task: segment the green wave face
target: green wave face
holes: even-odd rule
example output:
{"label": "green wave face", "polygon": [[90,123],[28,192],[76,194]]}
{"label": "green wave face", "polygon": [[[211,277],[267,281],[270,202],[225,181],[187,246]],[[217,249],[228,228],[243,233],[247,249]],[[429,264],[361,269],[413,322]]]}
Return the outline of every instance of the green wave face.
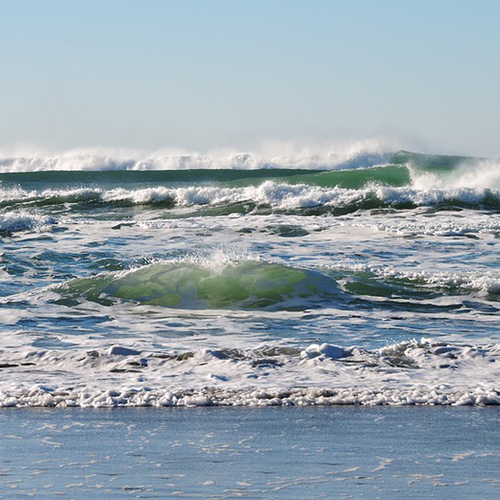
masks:
{"label": "green wave face", "polygon": [[406,166],[402,166],[386,165],[387,166],[373,167],[362,169],[333,171],[329,172],[322,172],[306,176],[304,175],[293,177],[287,179],[287,183],[302,183],[324,187],[337,187],[347,189],[360,189],[371,183],[383,184],[396,187],[407,185],[411,182],[410,173]]}
{"label": "green wave face", "polygon": [[477,158],[462,156],[432,155],[403,151],[399,151],[391,158],[390,163],[396,165],[404,165],[411,164],[412,166],[426,168],[453,168],[466,161],[478,161],[482,158]]}
{"label": "green wave face", "polygon": [[190,263],[178,263],[154,265],[131,272],[123,276],[112,275],[72,281],[58,290],[66,299],[78,299],[83,298],[106,305],[111,305],[115,298],[142,304],[172,308],[195,309],[213,308],[218,309],[257,309],[272,308],[298,310],[332,301],[338,291],[335,281],[317,272],[297,269],[278,264],[250,261],[229,265],[218,271]]}
{"label": "green wave face", "polygon": [[482,159],[461,156],[429,155],[404,151],[399,151],[392,156],[388,164],[336,170],[310,171],[300,171],[286,170],[286,178],[283,173],[278,175],[279,170],[267,170],[265,178],[255,171],[254,178],[245,178],[234,180],[228,180],[228,185],[237,186],[258,185],[268,178],[277,182],[284,181],[289,184],[304,184],[323,187],[337,187],[347,189],[361,189],[372,183],[381,184],[394,187],[400,187],[410,185],[412,181],[410,169],[421,173],[431,172],[437,175],[450,173],[464,162],[476,162]]}
{"label": "green wave face", "polygon": [[282,182],[293,185],[302,184],[323,187],[336,187],[348,189],[360,189],[370,183],[377,183],[395,186],[403,186],[409,184],[411,180],[409,171],[406,165],[384,165],[382,166],[352,169],[351,170],[313,171],[286,171],[287,175],[283,175],[279,170],[266,171],[266,176],[255,175],[254,177],[242,179],[226,181],[224,185],[232,187],[258,186],[268,179],[277,182]]}

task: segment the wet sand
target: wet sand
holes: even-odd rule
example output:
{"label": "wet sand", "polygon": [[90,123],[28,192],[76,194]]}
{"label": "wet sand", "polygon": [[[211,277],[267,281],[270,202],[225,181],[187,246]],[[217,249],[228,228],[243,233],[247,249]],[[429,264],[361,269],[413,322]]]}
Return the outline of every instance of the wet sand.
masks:
{"label": "wet sand", "polygon": [[4,409],[0,411],[1,452],[0,457],[0,498],[10,498],[160,498],[175,496],[191,498],[459,498],[494,498],[500,495],[500,408],[352,407],[268,408],[255,409],[244,408],[98,409]]}

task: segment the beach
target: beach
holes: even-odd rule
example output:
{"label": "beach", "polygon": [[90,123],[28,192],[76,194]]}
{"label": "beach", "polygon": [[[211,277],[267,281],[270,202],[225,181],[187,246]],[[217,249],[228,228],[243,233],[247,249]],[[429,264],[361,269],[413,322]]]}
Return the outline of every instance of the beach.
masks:
{"label": "beach", "polygon": [[1,498],[162,498],[169,497],[202,498],[416,498],[495,498],[499,493],[498,468],[500,457],[499,408],[367,407],[316,407],[312,408],[285,408],[87,409],[5,409],[0,412],[2,451],[0,462]]}
{"label": "beach", "polygon": [[1,0],[0,141],[0,498],[260,498],[487,499],[499,497],[500,419],[500,130],[499,1],[350,2],[343,0],[203,1],[65,0]]}

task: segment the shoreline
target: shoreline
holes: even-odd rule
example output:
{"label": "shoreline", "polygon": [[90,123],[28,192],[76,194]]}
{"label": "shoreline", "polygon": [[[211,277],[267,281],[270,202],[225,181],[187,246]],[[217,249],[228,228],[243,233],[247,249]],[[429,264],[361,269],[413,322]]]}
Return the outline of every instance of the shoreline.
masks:
{"label": "shoreline", "polygon": [[389,387],[376,390],[364,388],[303,388],[281,389],[256,387],[245,390],[227,389],[216,387],[167,391],[149,388],[97,391],[66,389],[54,389],[40,386],[24,392],[16,391],[0,393],[0,408],[89,408],[131,408],[206,407],[211,408],[220,407],[243,408],[284,407],[415,407],[477,407],[500,406],[500,394],[494,387],[443,389],[432,387],[423,388],[418,386],[401,389]]}
{"label": "shoreline", "polygon": [[180,496],[195,498],[333,498],[363,497],[374,498],[491,498],[498,495],[500,450],[500,408],[442,407],[319,407],[296,408],[193,408],[153,410],[149,408],[83,408],[50,409],[44,408],[19,408],[14,412],[0,409],[0,429],[4,450],[0,463],[0,471],[4,485],[0,497],[13,498],[33,494],[40,498],[51,498],[55,495],[73,498],[118,498],[126,495],[134,498]]}

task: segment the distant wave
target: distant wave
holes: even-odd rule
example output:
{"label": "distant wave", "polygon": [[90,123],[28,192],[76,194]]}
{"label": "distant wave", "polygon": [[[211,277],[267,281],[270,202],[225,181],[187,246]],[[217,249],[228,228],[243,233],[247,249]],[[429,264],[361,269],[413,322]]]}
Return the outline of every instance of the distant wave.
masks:
{"label": "distant wave", "polygon": [[82,205],[109,206],[119,206],[123,207],[139,205],[163,208],[208,208],[227,209],[236,208],[241,212],[251,212],[257,209],[265,209],[302,212],[309,209],[339,210],[344,213],[362,209],[390,207],[402,209],[420,206],[449,205],[472,208],[500,209],[500,191],[480,188],[418,189],[411,187],[395,187],[380,185],[369,185],[361,189],[348,189],[336,187],[324,187],[301,184],[293,185],[271,181],[266,181],[257,186],[235,187],[203,186],[204,185],[171,188],[162,186],[138,189],[112,188],[47,189],[42,191],[30,191],[17,188],[7,189],[0,189],[0,207],[26,208],[33,207],[59,206],[65,210],[72,208],[77,211]]}
{"label": "distant wave", "polygon": [[[152,170],[146,171],[112,170],[116,168],[138,168],[138,164],[131,162],[119,163],[109,158],[98,161],[93,155],[89,164],[72,164],[74,168],[99,168],[105,165],[112,169],[98,172],[77,169],[61,175],[54,170],[39,172],[20,172],[13,160],[11,173],[0,173],[0,209],[30,209],[34,207],[57,207],[65,211],[96,206],[111,206],[124,207],[137,205],[164,208],[191,208],[206,215],[226,214],[234,212],[245,213],[257,211],[293,211],[297,213],[323,213],[342,214],[362,209],[385,208],[405,209],[423,206],[448,206],[499,210],[500,206],[500,161],[457,157],[423,155],[401,151],[393,155],[385,165],[365,165],[383,159],[382,155],[360,154],[330,170],[299,169],[299,161],[290,168],[280,168],[254,169],[252,161],[246,165],[247,169],[217,169],[222,165],[213,163],[210,168],[191,170]],[[49,167],[58,168],[63,166],[59,159]],[[38,168],[36,163],[27,162],[29,167]],[[356,161],[364,164],[355,168]]]}
{"label": "distant wave", "polygon": [[379,141],[360,141],[352,144],[313,148],[291,147],[285,144],[281,147],[265,148],[255,151],[217,151],[205,153],[174,150],[168,150],[151,153],[117,150],[89,149],[79,149],[53,154],[30,154],[0,155],[0,172],[68,171],[151,170],[227,169],[297,168],[308,169],[326,169],[363,167],[386,163],[393,153],[388,153],[384,144]]}

